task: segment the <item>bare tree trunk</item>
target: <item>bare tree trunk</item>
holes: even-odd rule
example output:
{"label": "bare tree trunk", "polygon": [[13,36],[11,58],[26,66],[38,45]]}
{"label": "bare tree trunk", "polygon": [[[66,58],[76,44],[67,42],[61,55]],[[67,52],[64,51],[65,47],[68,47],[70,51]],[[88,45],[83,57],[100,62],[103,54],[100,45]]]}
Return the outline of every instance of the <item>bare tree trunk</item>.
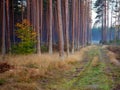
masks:
{"label": "bare tree trunk", "polygon": [[6,17],[7,21],[6,19],[7,29],[7,48],[8,50],[6,51],[10,53],[11,49],[11,40],[10,33],[11,35],[10,30],[10,23],[9,25],[10,21],[9,14],[10,16],[9,11],[9,0],[6,0]]}
{"label": "bare tree trunk", "polygon": [[50,20],[48,16],[49,14],[49,6],[45,7],[47,8],[46,11],[46,23],[47,35],[47,40],[46,44],[49,48],[49,39],[50,35],[49,37],[50,32],[49,27],[50,29],[49,25],[50,27],[49,23],[50,21],[48,20]]}
{"label": "bare tree trunk", "polygon": [[80,8],[80,0],[78,0],[78,33],[77,40],[78,38],[77,44],[77,48],[79,51],[80,43],[80,32],[81,28],[80,23],[81,18],[80,13],[81,13]]}
{"label": "bare tree trunk", "polygon": [[30,0],[27,0],[27,19],[30,23]]}
{"label": "bare tree trunk", "polygon": [[35,23],[34,25],[35,17],[35,0],[31,0],[31,22],[34,30],[35,32]]}
{"label": "bare tree trunk", "polygon": [[88,13],[87,9],[88,5],[88,1],[86,0],[84,7],[85,5],[85,15],[84,13],[85,18],[84,16],[85,21],[84,25],[86,26],[84,26],[85,30],[85,47],[87,44],[87,21]]}
{"label": "bare tree trunk", "polygon": [[22,8],[20,9],[22,9],[21,16],[22,16],[21,20],[23,21],[24,17],[24,13],[23,8],[24,10],[23,1],[24,0],[21,0],[21,4]]}
{"label": "bare tree trunk", "polygon": [[74,34],[75,30],[75,0],[73,0],[72,3],[72,55],[74,53],[75,49],[74,50],[75,46],[74,48],[75,38],[75,32]]}
{"label": "bare tree trunk", "polygon": [[5,36],[6,26],[6,22],[5,15],[6,17],[5,8],[5,0],[3,0],[3,7],[1,8],[3,8],[2,12],[3,10],[2,17],[3,15],[2,26],[2,55],[5,55],[6,53],[6,44],[5,46],[6,40]]}
{"label": "bare tree trunk", "polygon": [[113,9],[113,5],[110,7],[112,7],[111,12],[111,16],[110,29],[110,36],[109,37],[111,42],[112,40],[112,19],[113,21],[112,17]]}
{"label": "bare tree trunk", "polygon": [[58,18],[58,22],[59,36],[59,51],[60,49],[59,54],[61,58],[64,58],[64,46],[63,33],[62,21],[62,17],[61,14],[62,16],[61,9],[61,0],[57,0],[57,12]]}
{"label": "bare tree trunk", "polygon": [[[107,2],[107,8],[106,6],[107,10],[107,37],[108,37],[109,32],[108,34],[109,30],[110,32],[109,27],[109,0]],[[107,42],[109,42],[108,38],[107,38]]]}
{"label": "bare tree trunk", "polygon": [[68,0],[65,0],[65,20],[66,18],[65,23],[66,36],[66,45],[67,51],[67,55],[69,55],[69,5]]}
{"label": "bare tree trunk", "polygon": [[89,3],[89,7],[88,8],[89,12],[88,23],[89,25],[88,26],[89,32],[88,30],[89,34],[88,39],[89,44],[91,44],[92,36],[92,29],[91,31],[92,25],[92,20],[91,22],[92,18],[91,20],[92,14],[92,10],[91,12],[92,4],[92,0],[90,0]]}
{"label": "bare tree trunk", "polygon": [[104,30],[103,37],[104,41],[102,42],[106,43],[107,39],[107,20],[106,22],[107,18],[106,15],[107,17],[106,9],[107,11],[106,6],[106,0],[104,2],[105,7],[104,5]]}
{"label": "bare tree trunk", "polygon": [[39,0],[36,0],[36,24],[37,36],[37,54],[41,54],[40,41],[40,26],[39,28],[40,23],[39,12]]}
{"label": "bare tree trunk", "polygon": [[82,18],[83,11],[82,13],[83,8],[82,10],[83,6],[82,1],[80,0],[80,19],[81,17],[80,22],[80,42],[82,46],[83,44],[83,24],[82,26],[83,22],[82,24],[83,20],[83,16]]}
{"label": "bare tree trunk", "polygon": [[40,0],[40,40],[42,44],[42,35],[43,23],[43,0]]}
{"label": "bare tree trunk", "polygon": [[79,50],[79,18],[80,20],[79,15],[79,0],[77,0],[76,3],[76,49]]}
{"label": "bare tree trunk", "polygon": [[14,9],[13,0],[11,0],[10,5],[10,30],[12,34],[11,37],[12,35],[12,40],[11,40],[13,45],[15,45],[15,35],[14,22]]}
{"label": "bare tree trunk", "polygon": [[36,14],[37,10],[36,7],[37,9],[36,4],[36,0],[32,0],[32,23],[34,31],[36,31],[36,17],[37,19]]}
{"label": "bare tree trunk", "polygon": [[85,44],[85,9],[83,1],[82,2],[83,6],[82,4],[82,12],[81,10],[82,14],[82,35],[83,33],[82,40],[82,44],[84,48]]}
{"label": "bare tree trunk", "polygon": [[53,26],[52,22],[53,18],[51,17],[53,17],[52,4],[52,0],[49,0],[49,15],[50,13],[49,22],[49,34],[50,32],[49,37],[49,54],[52,54],[53,53],[52,44],[53,40],[52,39],[52,24]]}

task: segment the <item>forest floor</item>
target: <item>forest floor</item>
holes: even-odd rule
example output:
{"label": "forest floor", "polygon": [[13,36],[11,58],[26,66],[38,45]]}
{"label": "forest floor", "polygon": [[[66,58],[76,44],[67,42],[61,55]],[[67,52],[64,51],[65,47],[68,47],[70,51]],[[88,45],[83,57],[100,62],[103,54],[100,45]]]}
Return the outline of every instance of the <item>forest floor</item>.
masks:
{"label": "forest floor", "polygon": [[[74,55],[70,56],[66,61],[57,61],[55,64],[54,61],[49,62],[48,66],[47,64],[41,65],[41,69],[40,66],[40,64],[38,64],[39,66],[36,65],[35,62],[23,62],[26,64],[21,64],[21,60],[20,62],[14,62],[13,67],[12,64],[13,62],[9,56],[9,58],[7,57],[10,61],[6,63],[10,63],[7,65],[8,64],[4,64],[11,69],[10,70],[6,69],[5,68],[6,72],[4,72],[0,73],[0,90],[120,90],[120,47],[112,46],[90,46],[83,49],[79,52],[78,52]],[[42,61],[38,63],[48,63],[48,62]],[[38,62],[39,59],[35,61]],[[20,70],[15,70],[17,69],[22,69]],[[24,59],[27,59],[25,56]],[[56,58],[55,55],[54,58]],[[35,68],[37,69],[32,69]],[[79,57],[79,61],[78,59]],[[27,69],[26,67],[27,65]],[[43,73],[44,71],[44,75]]]}

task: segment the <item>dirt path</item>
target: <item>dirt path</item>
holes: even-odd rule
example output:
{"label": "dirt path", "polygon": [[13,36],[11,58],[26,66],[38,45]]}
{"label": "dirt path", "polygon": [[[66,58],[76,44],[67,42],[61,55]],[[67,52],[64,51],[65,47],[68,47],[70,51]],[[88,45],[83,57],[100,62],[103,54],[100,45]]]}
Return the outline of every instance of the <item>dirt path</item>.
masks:
{"label": "dirt path", "polygon": [[115,69],[118,69],[118,67],[116,68],[110,63],[109,58],[106,53],[108,53],[102,47],[98,46],[92,48],[87,52],[86,53],[83,62],[82,62],[75,64],[75,65],[74,69],[69,72],[66,73],[62,75],[62,73],[59,81],[55,80],[54,80],[46,86],[45,90],[120,90],[118,86],[119,86],[119,80],[116,81],[116,79],[120,79],[119,76],[112,76],[117,74],[116,73],[120,76],[119,71],[115,71]]}

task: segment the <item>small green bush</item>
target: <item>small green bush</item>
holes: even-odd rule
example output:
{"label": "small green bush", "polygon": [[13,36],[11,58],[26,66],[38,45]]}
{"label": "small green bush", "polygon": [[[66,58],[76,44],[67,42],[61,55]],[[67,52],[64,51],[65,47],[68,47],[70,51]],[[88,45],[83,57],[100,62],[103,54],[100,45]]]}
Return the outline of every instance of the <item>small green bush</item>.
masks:
{"label": "small green bush", "polygon": [[28,21],[27,20],[23,20],[22,23],[17,23],[17,25],[16,25],[18,29],[17,31],[16,29],[16,34],[17,38],[21,39],[19,40],[21,41],[16,44],[12,46],[12,52],[18,54],[25,54],[34,53],[35,52],[36,38],[36,33],[37,32],[33,31],[32,27]]}

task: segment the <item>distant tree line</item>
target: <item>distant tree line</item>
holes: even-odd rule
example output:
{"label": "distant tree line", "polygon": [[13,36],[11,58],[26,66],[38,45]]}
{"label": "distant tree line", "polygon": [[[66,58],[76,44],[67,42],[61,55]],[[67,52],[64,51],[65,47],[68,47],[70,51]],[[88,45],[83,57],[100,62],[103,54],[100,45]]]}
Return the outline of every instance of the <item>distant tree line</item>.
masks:
{"label": "distant tree line", "polygon": [[[95,4],[96,12],[97,13],[95,25],[100,24],[101,26],[102,36],[101,43],[104,43],[102,44],[107,43],[113,41],[116,43],[117,40],[120,40],[120,1],[118,0],[96,0]],[[114,39],[112,38],[113,36],[113,29],[114,31]],[[107,37],[108,35],[109,33],[109,37]]]}

